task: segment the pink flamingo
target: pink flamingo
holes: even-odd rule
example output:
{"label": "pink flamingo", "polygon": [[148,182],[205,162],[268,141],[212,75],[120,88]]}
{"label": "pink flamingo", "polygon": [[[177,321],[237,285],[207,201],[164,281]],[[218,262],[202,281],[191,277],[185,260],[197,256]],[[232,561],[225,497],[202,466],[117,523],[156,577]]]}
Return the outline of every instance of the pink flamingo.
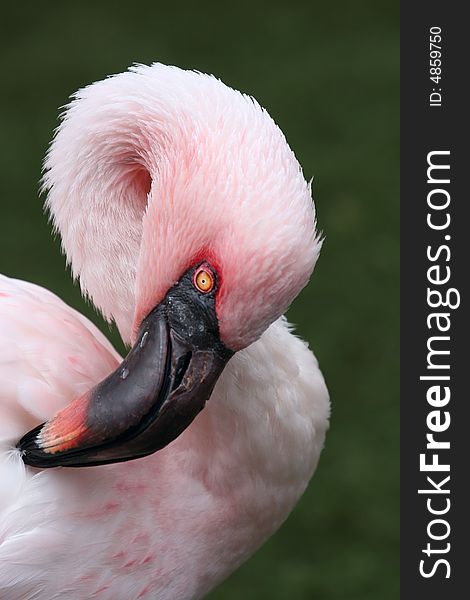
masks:
{"label": "pink flamingo", "polygon": [[50,292],[29,283],[0,276],[0,598],[7,600],[147,599],[172,600],[200,598],[237,568],[282,524],[302,494],[317,465],[328,423],[329,397],[316,360],[306,344],[294,336],[282,315],[309,279],[320,250],[310,189],[281,131],[257,102],[207,75],[158,64],[138,67],[80,90],[68,106],[45,160],[44,186],[49,210],[71,267],[84,292],[108,320],[115,320],[125,342],[133,346],[123,361],[95,326]]}

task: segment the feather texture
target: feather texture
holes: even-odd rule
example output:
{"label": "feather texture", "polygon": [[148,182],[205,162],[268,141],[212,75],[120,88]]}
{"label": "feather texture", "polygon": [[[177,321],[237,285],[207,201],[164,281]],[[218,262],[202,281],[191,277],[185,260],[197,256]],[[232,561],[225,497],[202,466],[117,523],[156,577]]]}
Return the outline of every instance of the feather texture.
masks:
{"label": "feather texture", "polygon": [[202,597],[241,564],[282,524],[303,492],[316,467],[330,417],[328,393],[316,359],[305,343],[293,334],[282,314],[309,279],[320,250],[311,191],[280,129],[256,102],[212,77],[158,64],[137,67],[79,91],[67,108],[45,161],[44,187],[48,194],[47,205],[73,272],[85,292],[107,319],[115,319],[125,342],[131,341],[139,324],[195,260],[208,260],[217,271],[218,283],[215,310],[222,342],[235,353],[220,377],[205,408],[176,440],[155,454],[129,462],[84,469],[52,469],[41,471],[24,465],[15,444],[22,435],[89,390],[116,368],[121,358],[95,326],[48,291],[34,285],[0,276],[0,594],[1,600],[75,600],[97,598],[105,600],[195,600]]}
{"label": "feather texture", "polygon": [[128,463],[79,470],[54,469],[41,472],[25,468],[13,445],[19,436],[112,370],[120,358],[96,328],[51,293],[35,285],[0,277],[0,381],[5,382],[0,393],[1,432],[0,449],[0,597],[10,600],[103,598],[107,600],[143,598],[169,600],[199,598],[228,575],[259,547],[281,524],[300,497],[318,461],[328,420],[329,409],[328,394],[316,361],[306,345],[290,332],[284,319],[274,323],[256,343],[236,354],[225,370],[207,406],[190,427],[167,448],[150,457]]}

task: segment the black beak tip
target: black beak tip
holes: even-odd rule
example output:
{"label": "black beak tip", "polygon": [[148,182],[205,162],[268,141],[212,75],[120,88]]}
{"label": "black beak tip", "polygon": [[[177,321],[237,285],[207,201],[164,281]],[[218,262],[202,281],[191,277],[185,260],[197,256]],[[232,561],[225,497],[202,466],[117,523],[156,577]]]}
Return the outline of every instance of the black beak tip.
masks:
{"label": "black beak tip", "polygon": [[61,466],[73,467],[96,466],[141,458],[159,450],[170,443],[184,431],[203,408],[226,364],[233,354],[220,340],[215,304],[215,286],[211,293],[202,295],[195,290],[193,282],[194,267],[190,269],[168,293],[163,301],[148,314],[141,324],[137,341],[118,369],[80,398],[76,399],[49,421],[36,427],[21,438],[17,445],[25,464],[42,468]]}
{"label": "black beak tip", "polygon": [[37,467],[42,467],[55,466],[50,464],[50,460],[53,455],[48,454],[42,449],[38,443],[38,437],[44,425],[43,423],[30,431],[23,436],[16,445],[16,448],[19,452],[24,463],[30,466]]}

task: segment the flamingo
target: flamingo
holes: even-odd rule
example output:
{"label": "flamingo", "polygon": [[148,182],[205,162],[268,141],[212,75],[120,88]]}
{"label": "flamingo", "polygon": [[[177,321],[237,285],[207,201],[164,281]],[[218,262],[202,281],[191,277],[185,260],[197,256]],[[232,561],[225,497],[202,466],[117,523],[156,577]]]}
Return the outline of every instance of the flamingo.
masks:
{"label": "flamingo", "polygon": [[71,269],[83,292],[108,321],[114,320],[130,352],[123,360],[95,326],[52,293],[31,283],[0,276],[0,598],[7,600],[147,599],[180,600],[201,598],[245,561],[281,526],[306,488],[318,462],[329,420],[329,395],[316,359],[305,342],[294,335],[283,314],[311,276],[321,247],[310,188],[280,129],[255,100],[230,88],[212,76],[160,64],[140,65],[79,90],[66,108],[45,160],[43,186],[47,194],[46,204]]}

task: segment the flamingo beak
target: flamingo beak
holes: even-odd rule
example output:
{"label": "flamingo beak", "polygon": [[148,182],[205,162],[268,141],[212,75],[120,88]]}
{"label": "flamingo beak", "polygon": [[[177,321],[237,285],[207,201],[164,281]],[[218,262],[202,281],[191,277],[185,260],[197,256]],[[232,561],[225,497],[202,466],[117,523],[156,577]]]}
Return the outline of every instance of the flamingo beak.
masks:
{"label": "flamingo beak", "polygon": [[166,446],[183,432],[203,408],[226,364],[233,354],[220,340],[215,309],[215,290],[210,294],[202,295],[193,288],[191,268],[168,293],[165,298],[142,322],[135,344],[117,370],[84,395],[74,401],[49,421],[28,432],[17,445],[26,464],[43,468],[59,466],[80,467],[120,462],[146,456]]}

